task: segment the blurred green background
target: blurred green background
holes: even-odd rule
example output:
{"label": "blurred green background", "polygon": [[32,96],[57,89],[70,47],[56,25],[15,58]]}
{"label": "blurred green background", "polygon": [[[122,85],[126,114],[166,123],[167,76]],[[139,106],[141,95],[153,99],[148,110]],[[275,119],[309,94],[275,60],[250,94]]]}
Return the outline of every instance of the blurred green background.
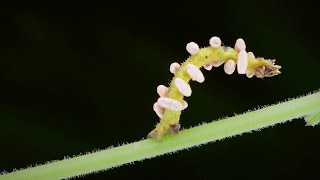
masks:
{"label": "blurred green background", "polygon": [[[157,98],[156,87],[160,84],[167,85],[173,77],[168,68],[172,62],[183,62],[188,56],[184,46],[191,41],[197,42],[201,47],[207,46],[211,36],[219,36],[225,45],[233,46],[237,38],[241,37],[247,42],[247,51],[252,51],[258,56],[276,59],[283,73],[278,77],[261,79],[254,78],[250,79],[236,73],[230,76],[225,74],[222,67],[204,72],[206,80],[204,84],[192,83],[193,95],[187,99],[189,106],[181,116],[183,129],[204,122],[210,122],[221,117],[232,116],[256,107],[274,103],[319,89],[320,85],[319,28],[317,27],[319,11],[316,7],[306,3],[265,3],[253,1],[243,2],[212,1],[204,2],[189,1],[184,3],[153,4],[137,6],[78,4],[56,8],[52,4],[34,8],[17,8],[13,6],[2,6],[1,14],[0,65],[0,137],[1,141],[0,156],[0,171],[10,171],[14,168],[20,168],[86,152],[128,142],[132,142],[144,138],[159,120],[151,108]],[[319,167],[320,136],[320,127],[306,127],[304,121],[300,119],[292,122],[218,142],[168,155],[109,170],[106,172],[85,176],[84,179],[95,179],[161,177],[175,178],[206,177],[223,179],[244,177],[249,178],[287,176],[299,176],[303,177],[315,175]]]}

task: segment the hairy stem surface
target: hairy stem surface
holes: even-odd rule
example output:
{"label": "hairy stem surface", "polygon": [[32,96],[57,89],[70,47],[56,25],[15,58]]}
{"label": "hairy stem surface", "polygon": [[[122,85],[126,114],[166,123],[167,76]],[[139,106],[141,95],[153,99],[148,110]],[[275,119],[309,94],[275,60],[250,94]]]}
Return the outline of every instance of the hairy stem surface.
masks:
{"label": "hairy stem surface", "polygon": [[168,134],[164,137],[162,142],[158,142],[154,139],[147,139],[124,145],[77,157],[54,162],[39,166],[17,171],[0,176],[0,180],[33,179],[31,180],[42,179],[62,179],[108,169],[136,161],[140,161],[146,159],[188,148],[222,139],[228,137],[259,129],[308,115],[315,114],[320,112],[320,91],[306,96],[284,102],[257,110],[221,120],[183,130],[177,135]]}
{"label": "hairy stem surface", "polygon": [[314,126],[320,123],[320,112],[314,114],[312,114],[305,117],[305,120],[307,124],[305,125],[310,126]]}

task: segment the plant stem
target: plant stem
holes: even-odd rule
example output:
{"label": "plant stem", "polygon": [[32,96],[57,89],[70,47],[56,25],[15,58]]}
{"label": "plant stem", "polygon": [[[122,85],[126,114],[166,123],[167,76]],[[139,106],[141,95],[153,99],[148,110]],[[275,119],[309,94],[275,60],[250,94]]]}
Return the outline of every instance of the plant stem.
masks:
{"label": "plant stem", "polygon": [[222,139],[228,137],[259,129],[308,115],[320,112],[320,91],[306,96],[291,100],[243,114],[217,121],[191,128],[183,130],[177,135],[168,134],[164,137],[162,142],[158,142],[154,139],[148,139],[112,148],[89,154],[54,162],[39,166],[17,171],[0,176],[0,180],[19,179],[30,179],[34,180],[39,179],[59,179],[72,177],[117,167],[121,165],[154,157],[168,153],[188,148]]}
{"label": "plant stem", "polygon": [[306,123],[308,123],[305,125],[310,126],[314,126],[320,123],[320,112],[317,113],[309,115],[308,114],[305,118]]}

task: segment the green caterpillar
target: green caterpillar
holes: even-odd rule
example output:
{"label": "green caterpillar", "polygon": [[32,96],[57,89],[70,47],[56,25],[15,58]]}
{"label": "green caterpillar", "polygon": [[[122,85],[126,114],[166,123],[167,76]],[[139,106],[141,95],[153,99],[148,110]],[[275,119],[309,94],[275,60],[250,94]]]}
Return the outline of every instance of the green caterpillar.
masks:
{"label": "green caterpillar", "polygon": [[181,126],[179,122],[181,111],[187,108],[188,104],[184,99],[184,97],[189,97],[192,92],[189,82],[191,80],[196,81],[200,83],[204,82],[204,77],[200,69],[203,67],[207,70],[211,70],[214,67],[218,67],[224,63],[224,71],[229,75],[233,74],[236,69],[237,69],[238,74],[245,74],[249,78],[255,76],[259,78],[270,77],[277,75],[281,73],[279,70],[281,66],[275,64],[275,60],[264,59],[260,57],[256,58],[252,52],[246,52],[246,45],[243,39],[239,38],[236,42],[234,48],[223,46],[221,46],[221,41],[219,37],[214,36],[209,41],[210,46],[208,47],[199,49],[199,46],[193,42],[188,43],[186,47],[187,50],[191,55],[184,63],[180,65],[176,62],[171,64],[170,68],[170,72],[174,74],[174,75],[169,88],[162,85],[157,86],[157,92],[160,97],[152,107],[161,120],[156,126],[148,135],[148,137],[154,138],[160,142],[163,136],[168,133],[178,134]]}

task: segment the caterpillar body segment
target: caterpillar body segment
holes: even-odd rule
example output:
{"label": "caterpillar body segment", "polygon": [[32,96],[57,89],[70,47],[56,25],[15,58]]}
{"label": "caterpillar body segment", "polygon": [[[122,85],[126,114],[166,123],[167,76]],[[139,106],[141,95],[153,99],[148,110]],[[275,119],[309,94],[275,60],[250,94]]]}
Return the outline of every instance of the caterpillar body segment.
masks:
{"label": "caterpillar body segment", "polygon": [[[218,67],[224,64],[225,73],[230,75],[234,73],[237,68],[237,74],[245,74],[249,78],[255,76],[259,78],[270,77],[277,75],[281,73],[279,70],[282,66],[275,65],[275,60],[264,59],[260,57],[256,58],[252,52],[246,53],[246,46],[244,40],[240,38],[236,41],[234,49],[230,47],[221,46],[221,41],[219,37],[214,36],[209,41],[210,46],[199,49],[199,46],[193,42],[187,44],[186,49],[191,55],[189,57],[185,62],[180,65],[176,62],[171,64],[170,68],[170,72],[174,74],[173,78],[168,89],[162,85],[158,86],[157,91],[160,96],[154,109],[156,113],[160,118],[160,122],[156,126],[148,135],[148,137],[154,138],[160,142],[163,136],[168,133],[178,134],[181,126],[179,122],[181,111],[185,109],[188,105],[184,98],[191,96],[191,89],[189,84],[190,80],[201,84],[205,79],[201,71],[202,66],[205,70],[210,70],[214,67]],[[159,93],[159,89],[163,89],[164,93]]]}

